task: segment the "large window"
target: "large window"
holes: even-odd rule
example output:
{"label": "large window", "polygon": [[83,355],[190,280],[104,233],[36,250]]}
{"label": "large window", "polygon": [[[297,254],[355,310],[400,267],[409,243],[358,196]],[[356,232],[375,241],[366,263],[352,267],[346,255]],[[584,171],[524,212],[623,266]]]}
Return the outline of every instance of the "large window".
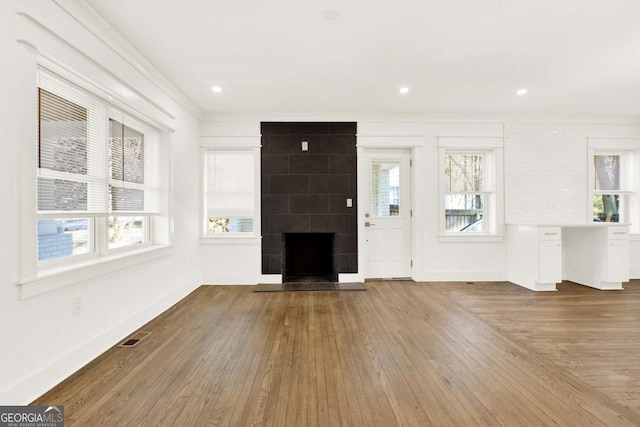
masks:
{"label": "large window", "polygon": [[155,129],[112,108],[102,100],[45,70],[39,70],[38,102],[39,132],[37,152],[37,218],[38,260],[44,266],[86,257],[107,255],[109,251],[137,247],[150,241],[151,216],[157,213],[157,160],[156,151],[158,133]]}
{"label": "large window", "polygon": [[205,183],[204,187],[205,209],[205,235],[220,235],[238,233],[254,233],[255,191],[254,150],[233,150],[207,149],[205,153]]}

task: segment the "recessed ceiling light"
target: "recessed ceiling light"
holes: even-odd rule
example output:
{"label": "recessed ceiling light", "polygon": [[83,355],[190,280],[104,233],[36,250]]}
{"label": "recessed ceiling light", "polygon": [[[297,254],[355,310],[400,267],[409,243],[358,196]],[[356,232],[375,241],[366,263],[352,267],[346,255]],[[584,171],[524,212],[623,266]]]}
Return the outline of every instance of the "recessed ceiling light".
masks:
{"label": "recessed ceiling light", "polygon": [[523,96],[527,94],[528,90],[525,88],[521,88],[516,91],[516,95],[521,96]]}
{"label": "recessed ceiling light", "polygon": [[211,90],[215,93],[220,93],[222,90],[223,89],[219,86],[212,86]]}
{"label": "recessed ceiling light", "polygon": [[407,86],[403,86],[399,88],[398,92],[403,95],[408,93],[409,91],[409,87]]}

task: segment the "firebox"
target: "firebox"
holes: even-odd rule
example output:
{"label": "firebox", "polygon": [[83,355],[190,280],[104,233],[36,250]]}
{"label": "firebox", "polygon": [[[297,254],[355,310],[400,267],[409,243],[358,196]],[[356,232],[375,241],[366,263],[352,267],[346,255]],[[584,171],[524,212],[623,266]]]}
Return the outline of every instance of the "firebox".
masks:
{"label": "firebox", "polygon": [[283,283],[302,282],[338,282],[338,269],[336,257],[337,249],[337,240],[336,233],[282,233],[282,277]]}

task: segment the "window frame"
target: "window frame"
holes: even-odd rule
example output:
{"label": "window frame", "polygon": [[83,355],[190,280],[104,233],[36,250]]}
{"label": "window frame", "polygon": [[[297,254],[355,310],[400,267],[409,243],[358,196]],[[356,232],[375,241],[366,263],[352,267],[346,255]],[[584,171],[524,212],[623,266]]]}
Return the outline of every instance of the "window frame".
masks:
{"label": "window frame", "polygon": [[[205,243],[226,242],[235,240],[241,242],[253,240],[261,236],[260,207],[260,184],[261,180],[260,176],[260,148],[252,145],[244,145],[232,146],[225,144],[217,144],[213,145],[200,147],[201,191],[201,220],[200,235],[201,241]],[[208,205],[207,192],[207,175],[208,157],[209,153],[214,151],[227,152],[243,152],[252,154],[254,179],[253,190],[253,210],[252,214],[253,226],[253,231],[249,232],[241,232],[209,233],[209,219],[207,209]]]}
{"label": "window frame", "polygon": [[[593,206],[594,197],[599,194],[605,194],[618,195],[622,198],[621,203],[621,217],[618,222],[611,222],[608,224],[630,224],[630,234],[640,234],[640,202],[639,198],[640,150],[640,140],[621,141],[617,140],[607,142],[601,141],[594,142],[592,139],[589,144],[588,154],[587,187],[587,222],[594,223]],[[600,155],[620,156],[621,180],[620,190],[606,191],[595,189],[595,157]]]}
{"label": "window frame", "polygon": [[[439,242],[498,242],[503,240],[504,234],[504,184],[503,171],[504,165],[503,156],[503,138],[477,137],[438,137],[438,180],[439,184],[438,201],[438,218]],[[483,207],[483,231],[472,231],[446,230],[446,220],[445,197],[450,194],[480,194],[484,196]],[[483,155],[483,174],[482,191],[458,192],[446,191],[446,159],[447,155]]]}
{"label": "window frame", "polygon": [[[39,237],[36,232],[35,272],[37,277],[68,271],[73,271],[101,261],[107,261],[112,257],[120,258],[124,256],[137,254],[142,250],[148,250],[155,245],[162,245],[159,239],[154,242],[153,217],[157,213],[143,212],[113,211],[109,209],[103,213],[91,212],[88,201],[87,211],[38,211],[36,192],[35,218],[36,222],[42,219],[89,218],[89,253],[65,256],[43,260],[38,259],[37,244]],[[160,129],[126,113],[80,85],[77,81],[60,75],[42,66],[38,66],[38,76],[45,74],[49,80],[54,80],[56,85],[60,85],[73,94],[74,100],[67,99],[64,94],[45,85],[44,90],[75,104],[87,109],[87,122],[94,119],[93,126],[101,130],[98,139],[88,133],[87,142],[87,152],[98,149],[99,145],[106,144],[110,137],[108,120],[127,121],[126,125],[146,135],[150,131],[156,134],[153,143],[160,144]],[[115,216],[143,216],[143,241],[138,244],[132,244],[117,248],[109,248],[108,236],[109,218]],[[43,177],[63,178],[64,173],[36,167],[35,179]],[[105,165],[110,152],[107,147],[102,155]],[[38,92],[43,86],[39,78],[35,88]],[[114,182],[109,175],[104,183],[110,184]],[[40,112],[38,108],[37,121],[40,122]],[[91,176],[89,171],[87,180],[91,181]],[[38,136],[38,148],[40,144],[40,137]],[[145,145],[145,157],[148,149]],[[40,155],[37,148],[36,155]],[[154,164],[154,168],[161,167]],[[105,119],[103,124],[100,119]],[[100,179],[94,179],[97,183]]]}

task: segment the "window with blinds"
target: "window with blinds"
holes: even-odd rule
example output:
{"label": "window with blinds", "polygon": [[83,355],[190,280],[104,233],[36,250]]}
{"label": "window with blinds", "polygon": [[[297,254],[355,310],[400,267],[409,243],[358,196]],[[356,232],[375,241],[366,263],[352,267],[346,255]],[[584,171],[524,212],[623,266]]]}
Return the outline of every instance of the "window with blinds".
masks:
{"label": "window with blinds", "polygon": [[143,243],[148,240],[151,215],[157,214],[157,168],[155,151],[159,136],[155,129],[110,107],[108,103],[42,68],[39,72],[38,103],[39,130],[37,160],[38,261],[46,261],[76,255],[90,254],[103,255],[107,250]]}
{"label": "window with blinds", "polygon": [[207,234],[211,235],[223,233],[254,233],[254,153],[250,150],[217,150],[211,149],[206,151],[205,167],[206,175],[205,187],[206,225]]}

